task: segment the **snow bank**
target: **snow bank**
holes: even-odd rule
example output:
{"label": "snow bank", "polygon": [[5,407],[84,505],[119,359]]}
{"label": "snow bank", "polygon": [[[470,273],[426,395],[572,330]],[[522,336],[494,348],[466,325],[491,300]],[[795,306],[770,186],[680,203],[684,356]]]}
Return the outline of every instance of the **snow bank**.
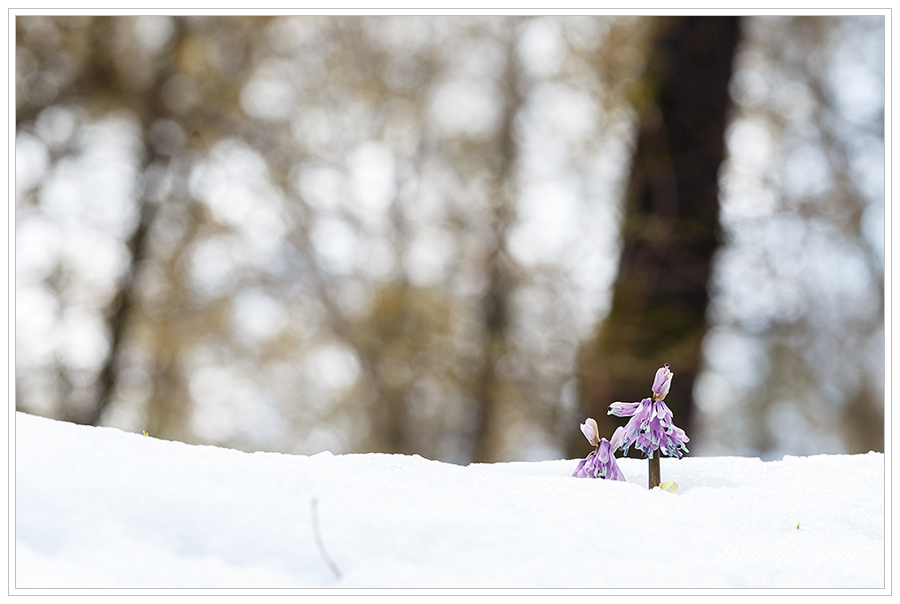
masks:
{"label": "snow bank", "polygon": [[465,588],[802,587],[883,588],[885,583],[884,454],[826,455],[769,462],[737,457],[662,459],[662,478],[680,484],[677,494],[647,489],[647,461],[627,458],[619,461],[628,483],[571,478],[577,460],[456,466],[413,456],[375,454],[295,456],[186,445],[105,428],[84,427],[16,413],[15,588],[351,588]]}

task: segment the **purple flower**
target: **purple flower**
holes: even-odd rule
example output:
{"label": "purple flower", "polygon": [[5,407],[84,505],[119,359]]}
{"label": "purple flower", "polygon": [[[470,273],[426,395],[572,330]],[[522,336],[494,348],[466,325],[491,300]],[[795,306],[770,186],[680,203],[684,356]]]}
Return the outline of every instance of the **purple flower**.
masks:
{"label": "purple flower", "polygon": [[[616,447],[604,438],[597,440],[598,431],[596,421],[589,417],[585,423],[581,424],[581,429],[590,443],[598,447],[584,459],[580,461],[572,477],[589,478],[598,478],[624,481],[625,477],[617,466],[614,454]],[[620,426],[613,435],[613,442],[620,442],[624,433]]]}
{"label": "purple flower", "polygon": [[674,374],[669,369],[668,364],[665,364],[662,368],[658,369],[652,387],[653,396],[654,400],[663,400],[669,391],[672,378]]}
{"label": "purple flower", "polygon": [[618,447],[624,449],[626,456],[629,447],[633,445],[648,457],[652,458],[653,452],[658,450],[664,455],[682,458],[682,452],[689,451],[685,445],[689,440],[684,431],[672,424],[672,413],[663,400],[669,390],[673,374],[666,365],[657,371],[654,381],[652,398],[645,398],[639,403],[625,403],[617,402],[610,405],[608,413],[621,417],[631,417],[624,429],[624,434]]}

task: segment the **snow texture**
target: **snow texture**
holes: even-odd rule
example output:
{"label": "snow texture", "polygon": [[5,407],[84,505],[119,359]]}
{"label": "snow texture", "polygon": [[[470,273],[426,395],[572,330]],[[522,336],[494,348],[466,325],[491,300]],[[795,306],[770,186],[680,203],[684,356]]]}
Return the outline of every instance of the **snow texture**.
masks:
{"label": "snow texture", "polygon": [[412,456],[378,454],[297,456],[273,453],[252,453],[166,441],[108,428],[86,427],[15,413],[15,589],[42,588],[748,588],[885,588],[885,497],[884,454],[789,457],[772,462],[732,457],[662,459],[662,479],[679,482],[677,494],[647,489],[647,460],[618,460],[627,482],[571,478],[578,460],[455,465]]}

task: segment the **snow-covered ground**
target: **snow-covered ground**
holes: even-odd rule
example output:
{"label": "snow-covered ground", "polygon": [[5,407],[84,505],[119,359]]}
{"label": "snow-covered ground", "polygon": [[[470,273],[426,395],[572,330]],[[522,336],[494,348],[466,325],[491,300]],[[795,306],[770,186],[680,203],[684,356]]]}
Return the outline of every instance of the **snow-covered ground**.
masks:
{"label": "snow-covered ground", "polygon": [[85,427],[15,413],[15,594],[31,588],[448,588],[885,588],[885,479],[883,454],[790,457],[771,462],[735,457],[662,459],[662,479],[678,481],[677,493],[647,489],[647,461],[627,458],[618,461],[628,482],[571,478],[577,460],[455,465],[409,456],[376,454],[295,456],[186,445],[106,428]]}

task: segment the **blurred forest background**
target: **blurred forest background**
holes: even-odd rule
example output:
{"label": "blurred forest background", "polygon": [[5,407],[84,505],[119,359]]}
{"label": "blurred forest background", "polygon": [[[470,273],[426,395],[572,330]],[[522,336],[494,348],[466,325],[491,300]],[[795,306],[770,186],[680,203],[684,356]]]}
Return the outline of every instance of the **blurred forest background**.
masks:
{"label": "blurred forest background", "polygon": [[695,18],[613,17],[458,17],[16,16],[15,406],[19,411],[195,443],[295,453],[402,452],[458,463],[585,456],[590,448],[577,427],[589,414],[603,422],[608,403],[647,397],[656,367],[668,361],[675,375],[669,401],[676,423],[691,435],[691,454],[761,455],[863,452],[884,448],[884,20],[883,16]]}

